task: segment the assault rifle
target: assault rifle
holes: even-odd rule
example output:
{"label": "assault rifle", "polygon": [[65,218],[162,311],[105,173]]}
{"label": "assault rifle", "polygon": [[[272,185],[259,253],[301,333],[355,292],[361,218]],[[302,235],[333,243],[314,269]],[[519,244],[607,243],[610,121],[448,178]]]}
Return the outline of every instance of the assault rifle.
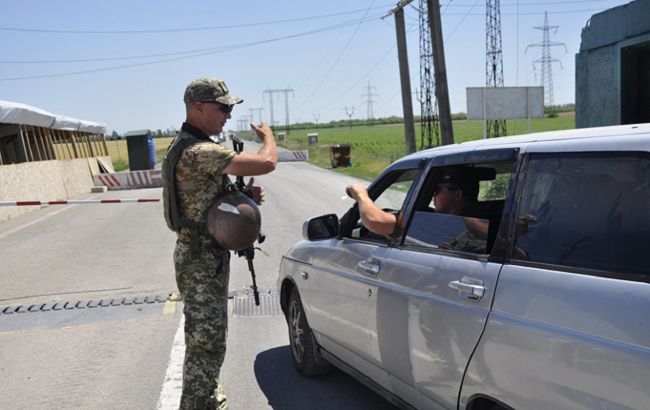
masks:
{"label": "assault rifle", "polygon": [[[252,245],[244,250],[236,251],[236,252],[239,257],[244,257],[247,259],[249,271],[251,272],[252,284],[251,288],[252,288],[256,307],[259,306],[259,294],[256,283],[256,276],[253,263],[255,249],[262,250],[259,248]],[[252,192],[246,189],[243,176],[237,176],[233,188],[243,193],[252,199]],[[233,145],[233,150],[237,153],[242,152],[244,144],[243,141],[234,135],[230,135]],[[260,244],[264,242],[265,236],[261,231],[258,236],[258,243]]]}

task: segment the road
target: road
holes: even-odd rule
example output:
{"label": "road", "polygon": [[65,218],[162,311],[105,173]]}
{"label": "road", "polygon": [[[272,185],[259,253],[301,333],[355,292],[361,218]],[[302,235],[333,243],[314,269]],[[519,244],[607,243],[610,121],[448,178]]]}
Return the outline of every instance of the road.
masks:
{"label": "road", "polygon": [[[172,263],[175,236],[166,228],[160,203],[149,203],[51,206],[0,224],[1,276],[0,302],[0,409],[168,409],[177,408],[182,368],[182,303],[165,300],[177,291]],[[255,262],[259,287],[263,290],[262,309],[253,307],[251,298],[246,290],[251,282],[245,259],[232,256],[230,287],[228,349],[221,376],[232,409],[388,409],[393,407],[381,397],[338,370],[319,378],[304,378],[295,371],[292,364],[285,321],[279,310],[274,290],[280,258],[290,245],[301,238],[302,222],[309,217],[331,212],[341,215],[353,202],[341,199],[346,184],[355,180],[305,163],[280,163],[274,173],[255,179],[266,188],[267,200],[262,207],[262,228],[268,237],[262,247],[269,256],[258,253]],[[88,195],[103,198],[161,198],[161,189],[144,189]]]}

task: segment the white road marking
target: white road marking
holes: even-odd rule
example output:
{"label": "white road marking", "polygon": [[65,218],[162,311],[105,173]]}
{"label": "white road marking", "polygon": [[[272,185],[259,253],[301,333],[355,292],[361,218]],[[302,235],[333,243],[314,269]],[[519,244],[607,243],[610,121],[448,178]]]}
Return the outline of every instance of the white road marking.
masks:
{"label": "white road marking", "polygon": [[157,407],[158,410],[175,410],[179,408],[180,400],[182,389],[182,382],[183,364],[185,352],[184,335],[184,316],[182,316],[173,342],[168,366],[162,388]]}

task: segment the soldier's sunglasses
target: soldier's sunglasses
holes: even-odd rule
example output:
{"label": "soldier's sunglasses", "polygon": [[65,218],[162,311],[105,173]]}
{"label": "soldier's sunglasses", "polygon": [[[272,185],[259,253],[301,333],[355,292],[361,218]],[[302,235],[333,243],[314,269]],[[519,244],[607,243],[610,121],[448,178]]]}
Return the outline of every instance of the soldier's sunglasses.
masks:
{"label": "soldier's sunglasses", "polygon": [[230,105],[224,104],[214,101],[203,101],[203,103],[207,103],[216,104],[218,105],[219,110],[225,114],[229,114],[233,111],[234,107],[234,105]]}

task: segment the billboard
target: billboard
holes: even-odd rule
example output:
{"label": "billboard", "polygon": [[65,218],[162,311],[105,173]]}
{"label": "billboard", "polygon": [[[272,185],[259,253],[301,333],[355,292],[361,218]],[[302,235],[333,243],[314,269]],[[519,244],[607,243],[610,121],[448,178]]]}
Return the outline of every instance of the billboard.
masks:
{"label": "billboard", "polygon": [[539,86],[534,86],[530,87],[467,87],[466,91],[467,99],[467,120],[492,120],[515,119],[543,118],[544,112],[544,94],[543,87]]}

